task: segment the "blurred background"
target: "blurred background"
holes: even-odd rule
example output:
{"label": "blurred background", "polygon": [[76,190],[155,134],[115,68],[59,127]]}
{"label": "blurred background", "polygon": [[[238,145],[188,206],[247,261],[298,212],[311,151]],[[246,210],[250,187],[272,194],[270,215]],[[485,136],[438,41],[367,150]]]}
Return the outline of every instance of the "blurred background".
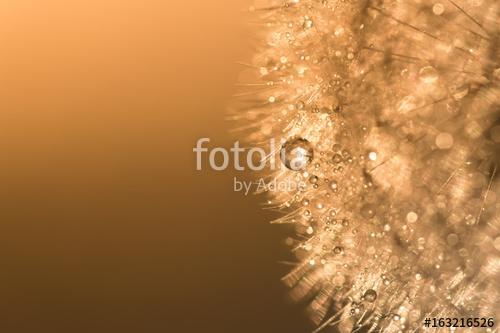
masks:
{"label": "blurred background", "polygon": [[227,106],[240,70],[235,61],[248,59],[252,51],[247,24],[240,11],[249,6],[245,1],[225,0],[71,0],[2,0],[0,4],[0,187],[0,331],[8,333],[213,332],[308,332],[310,328],[300,305],[291,304],[279,279],[290,269],[277,263],[288,258],[288,248],[282,243],[289,231],[285,228],[268,224],[274,215],[262,209],[261,204],[266,198],[233,192],[232,183],[235,172],[196,171],[193,149],[198,137],[211,137],[211,146],[230,146],[236,138],[229,132],[233,125],[225,120]]}

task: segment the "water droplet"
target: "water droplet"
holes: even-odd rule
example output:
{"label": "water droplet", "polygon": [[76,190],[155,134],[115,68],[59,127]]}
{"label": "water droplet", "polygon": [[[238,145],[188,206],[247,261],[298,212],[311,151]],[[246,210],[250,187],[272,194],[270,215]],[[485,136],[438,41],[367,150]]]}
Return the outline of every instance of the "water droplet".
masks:
{"label": "water droplet", "polygon": [[340,163],[342,160],[342,156],[339,154],[335,154],[332,159],[332,161],[336,164]]}
{"label": "water droplet", "polygon": [[438,74],[435,68],[431,66],[427,66],[420,69],[419,74],[420,80],[421,80],[425,83],[430,84],[436,82],[438,78]]}
{"label": "water droplet", "polygon": [[376,300],[377,296],[377,295],[376,291],[372,289],[368,289],[364,294],[364,296],[363,296],[366,301],[372,303]]}
{"label": "water droplet", "polygon": [[280,157],[282,162],[288,169],[296,171],[303,170],[310,164],[314,157],[314,152],[311,143],[305,139],[301,138],[292,138],[283,144],[280,153]]}
{"label": "water droplet", "polygon": [[469,92],[469,86],[467,85],[461,85],[463,86],[458,86],[453,89],[452,94],[452,95],[455,100],[459,100],[465,97]]}
{"label": "water droplet", "polygon": [[369,219],[373,218],[375,215],[375,208],[373,205],[367,204],[368,205],[364,205],[361,209],[361,214],[364,218]]}
{"label": "water droplet", "polygon": [[424,237],[420,237],[419,239],[418,237],[417,244],[418,244],[417,247],[419,250],[424,250],[426,242],[425,238]]}
{"label": "water droplet", "polygon": [[409,212],[406,217],[406,218],[409,223],[413,223],[417,221],[418,217],[418,215],[414,212]]}
{"label": "water droplet", "polygon": [[436,3],[432,8],[433,13],[438,16],[443,14],[445,9],[444,5],[440,3]]}
{"label": "water droplet", "polygon": [[453,136],[452,135],[448,133],[442,132],[436,136],[435,142],[436,146],[440,149],[448,149],[452,147],[454,142]]}
{"label": "water droplet", "polygon": [[457,234],[452,233],[447,236],[447,241],[448,245],[453,246],[454,246],[459,242],[459,238]]}
{"label": "water droplet", "polygon": [[333,182],[330,182],[329,186],[330,188],[334,193],[338,191],[338,183],[335,181],[331,181]]}

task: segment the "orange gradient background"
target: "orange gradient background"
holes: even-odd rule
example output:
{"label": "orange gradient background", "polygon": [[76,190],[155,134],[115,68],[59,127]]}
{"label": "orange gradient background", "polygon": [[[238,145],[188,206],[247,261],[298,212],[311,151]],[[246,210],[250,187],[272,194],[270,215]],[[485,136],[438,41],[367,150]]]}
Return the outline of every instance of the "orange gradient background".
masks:
{"label": "orange gradient background", "polygon": [[211,137],[211,145],[229,146],[236,138],[228,132],[233,125],[225,120],[227,105],[240,69],[235,61],[247,59],[251,53],[251,39],[241,10],[249,4],[232,0],[58,0],[6,0],[0,2],[0,212],[0,332],[23,333],[229,332],[234,333],[305,332],[311,329],[300,306],[289,302],[279,279],[289,268],[276,263],[288,257],[288,250],[282,242],[288,232],[286,228],[270,225],[273,214],[260,209],[263,197],[243,195],[232,191],[233,176],[246,177],[234,172],[196,171],[193,147],[198,137]]}

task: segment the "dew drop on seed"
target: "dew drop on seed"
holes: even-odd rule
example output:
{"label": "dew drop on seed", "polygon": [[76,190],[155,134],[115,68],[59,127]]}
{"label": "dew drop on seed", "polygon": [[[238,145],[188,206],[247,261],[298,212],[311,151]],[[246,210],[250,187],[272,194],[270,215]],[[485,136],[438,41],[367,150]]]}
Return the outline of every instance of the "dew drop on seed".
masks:
{"label": "dew drop on seed", "polygon": [[303,170],[311,163],[314,157],[314,151],[311,144],[307,139],[300,138],[295,137],[290,139],[283,144],[281,148],[280,155],[281,160],[284,165],[289,169],[294,171],[298,171]]}

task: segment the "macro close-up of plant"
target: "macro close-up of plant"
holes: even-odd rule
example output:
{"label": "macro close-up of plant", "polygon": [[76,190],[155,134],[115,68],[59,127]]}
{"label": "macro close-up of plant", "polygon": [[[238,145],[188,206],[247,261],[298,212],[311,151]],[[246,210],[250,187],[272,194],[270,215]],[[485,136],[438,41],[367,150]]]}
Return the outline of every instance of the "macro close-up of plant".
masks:
{"label": "macro close-up of plant", "polygon": [[[419,332],[426,318],[493,317],[500,312],[500,216],[498,170],[500,155],[500,4],[497,0],[269,0],[260,1],[250,8],[250,23],[256,39],[253,61],[242,64],[248,73],[239,85],[241,91],[232,115],[244,124],[249,141],[258,146],[273,137],[277,143],[272,153],[281,159],[286,168],[269,172],[267,176],[282,181],[305,182],[305,186],[290,190],[270,191],[267,205],[282,215],[272,223],[291,225],[286,243],[297,259],[283,281],[291,290],[292,298],[305,302],[317,332]],[[481,329],[492,332],[498,328],[486,325]],[[450,331],[450,326],[427,329]],[[479,330],[470,326],[459,330]]]}

